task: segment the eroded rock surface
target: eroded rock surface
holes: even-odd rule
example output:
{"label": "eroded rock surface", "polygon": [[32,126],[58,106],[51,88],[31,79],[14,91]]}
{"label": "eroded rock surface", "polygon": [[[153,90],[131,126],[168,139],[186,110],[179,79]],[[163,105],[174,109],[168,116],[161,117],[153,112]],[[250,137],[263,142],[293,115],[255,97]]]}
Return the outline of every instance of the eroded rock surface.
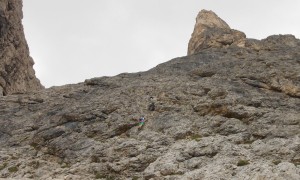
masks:
{"label": "eroded rock surface", "polygon": [[[103,77],[90,79],[82,83],[52,88],[37,92],[0,97],[0,177],[20,179],[30,178],[37,179],[165,179],[173,180],[190,179],[258,179],[262,180],[277,179],[287,179],[296,180],[300,179],[300,49],[299,40],[290,35],[275,35],[260,41],[251,39],[245,40],[245,47],[233,46],[200,49],[196,54],[171,60],[145,72],[118,75],[113,77]],[[139,116],[145,116],[146,121],[143,129],[138,127]]]}
{"label": "eroded rock surface", "polygon": [[33,66],[34,62],[30,56],[27,44],[24,36],[23,27],[21,21],[23,17],[22,10],[22,0],[0,0],[0,96],[15,93],[38,90],[43,88],[39,81],[35,76],[35,71],[34,73]]}

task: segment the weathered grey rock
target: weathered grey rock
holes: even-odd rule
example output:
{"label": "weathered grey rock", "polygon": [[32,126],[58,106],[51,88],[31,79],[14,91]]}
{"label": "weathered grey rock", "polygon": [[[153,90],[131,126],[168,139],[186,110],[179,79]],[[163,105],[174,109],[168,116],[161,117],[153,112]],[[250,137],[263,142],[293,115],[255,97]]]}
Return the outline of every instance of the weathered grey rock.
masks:
{"label": "weathered grey rock", "polygon": [[23,17],[22,10],[22,0],[0,0],[0,96],[15,93],[20,93],[24,92],[29,91],[39,90],[43,88],[39,81],[36,77],[33,68],[34,62],[30,56],[27,44],[24,36],[23,27],[21,21]]}
{"label": "weathered grey rock", "polygon": [[[26,179],[24,178],[42,179],[173,179],[287,179],[298,180],[300,176],[300,98],[299,92],[300,82],[300,41],[291,35],[275,35],[262,40],[245,39],[245,47],[231,46],[200,49],[196,54],[171,60],[145,72],[122,74],[112,77],[93,78],[82,83],[49,88],[38,92],[11,95],[0,97],[0,178]],[[137,126],[139,116],[145,116],[145,125],[141,128]]]}

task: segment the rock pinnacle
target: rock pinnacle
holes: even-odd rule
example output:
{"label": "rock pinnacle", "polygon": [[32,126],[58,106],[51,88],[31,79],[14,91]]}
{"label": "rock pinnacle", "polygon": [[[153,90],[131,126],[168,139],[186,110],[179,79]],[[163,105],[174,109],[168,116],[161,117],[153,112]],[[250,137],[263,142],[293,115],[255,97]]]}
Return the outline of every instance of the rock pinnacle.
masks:
{"label": "rock pinnacle", "polygon": [[196,18],[196,22],[192,36],[189,42],[188,49],[188,55],[197,53],[203,49],[212,48],[219,48],[226,47],[232,45],[236,45],[242,48],[245,44],[246,35],[242,32],[235,30],[231,29],[229,25],[215,14],[213,11],[201,10]]}

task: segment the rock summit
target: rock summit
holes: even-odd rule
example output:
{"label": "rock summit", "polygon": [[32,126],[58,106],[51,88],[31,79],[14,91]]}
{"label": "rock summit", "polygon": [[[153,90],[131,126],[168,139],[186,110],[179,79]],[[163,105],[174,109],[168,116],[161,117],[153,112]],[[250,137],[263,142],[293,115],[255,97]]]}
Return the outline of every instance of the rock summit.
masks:
{"label": "rock summit", "polygon": [[188,45],[188,55],[195,54],[203,49],[210,48],[217,48],[226,47],[231,45],[235,45],[240,47],[244,47],[245,43],[246,35],[239,31],[231,29],[227,23],[220,18],[212,11],[203,10],[199,12],[199,13],[196,19],[196,23],[194,29],[194,31]]}

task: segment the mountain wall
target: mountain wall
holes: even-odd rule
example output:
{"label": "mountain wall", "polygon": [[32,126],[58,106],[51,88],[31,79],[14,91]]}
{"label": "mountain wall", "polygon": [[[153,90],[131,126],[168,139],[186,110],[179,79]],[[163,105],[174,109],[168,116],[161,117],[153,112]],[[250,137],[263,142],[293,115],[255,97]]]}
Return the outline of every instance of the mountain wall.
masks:
{"label": "mountain wall", "polygon": [[38,90],[43,88],[39,81],[36,77],[33,67],[34,63],[33,59],[29,55],[29,50],[25,38],[22,23],[23,14],[22,11],[22,0],[0,0],[0,96],[15,93]]}
{"label": "mountain wall", "polygon": [[[274,35],[262,40],[247,39],[243,33],[230,29],[228,25],[211,11],[201,11],[197,23],[210,25],[204,28],[203,35],[195,28],[190,44],[188,56],[173,59],[145,72],[125,73],[112,77],[102,77],[89,79],[81,83],[50,88],[41,91],[0,97],[0,177],[18,179],[133,179],[173,180],[190,179],[216,179],[296,180],[300,179],[300,41],[291,35]],[[145,125],[140,128],[138,120],[141,116],[145,116]],[[237,38],[236,34],[240,34],[241,39]],[[213,16],[214,20],[207,18]]]}

